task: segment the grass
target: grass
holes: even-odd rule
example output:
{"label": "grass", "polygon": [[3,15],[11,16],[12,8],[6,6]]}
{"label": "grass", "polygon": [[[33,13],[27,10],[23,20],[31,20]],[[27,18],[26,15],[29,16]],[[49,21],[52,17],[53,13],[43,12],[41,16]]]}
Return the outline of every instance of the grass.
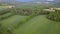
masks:
{"label": "grass", "polygon": [[56,22],[46,19],[45,16],[41,15],[42,16],[38,16],[32,19],[26,23],[22,25],[17,29],[16,28],[13,32],[13,34],[60,34],[60,22]]}
{"label": "grass", "polygon": [[8,6],[0,6],[0,10],[3,10],[8,8]]}
{"label": "grass", "polygon": [[3,17],[7,17],[13,14],[11,13],[7,13],[3,15],[0,16]]}
{"label": "grass", "polygon": [[[60,22],[57,22],[49,20],[44,16],[46,15],[39,15],[41,16],[37,16],[29,20],[25,23],[19,26],[19,28],[13,30],[12,33],[13,34],[60,34]],[[7,26],[5,27],[11,26],[12,28],[13,25],[17,25],[17,23],[18,23],[22,20],[24,20],[27,16],[13,15],[15,16],[12,16],[8,18],[1,21],[0,23],[2,23],[2,25]],[[0,6],[1,9],[0,10],[2,9],[6,9],[7,7],[8,6],[4,7],[6,6]],[[31,8],[29,7],[25,7],[24,5],[23,9],[24,7],[27,8]],[[33,8],[35,7],[30,7]],[[18,6],[18,8],[19,8],[19,7]],[[22,8],[22,7],[21,6],[21,8]],[[6,15],[6,14],[5,13],[5,15]],[[3,16],[4,16],[4,15],[3,14]],[[9,28],[10,28],[11,27],[9,27]]]}
{"label": "grass", "polygon": [[18,21],[19,23],[21,19],[22,20],[26,18],[26,16],[15,15],[11,17],[10,17],[7,19],[1,21],[1,23],[5,26],[6,26],[18,23]]}

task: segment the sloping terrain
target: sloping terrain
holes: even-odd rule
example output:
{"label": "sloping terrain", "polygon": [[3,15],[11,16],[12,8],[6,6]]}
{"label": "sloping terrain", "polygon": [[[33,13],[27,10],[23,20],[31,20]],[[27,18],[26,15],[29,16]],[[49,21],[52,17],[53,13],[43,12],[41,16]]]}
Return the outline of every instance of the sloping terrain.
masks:
{"label": "sloping terrain", "polygon": [[[43,16],[38,16],[32,19],[26,23],[20,26],[20,28],[14,30],[13,33],[14,34],[60,34],[60,23],[58,22],[51,21],[45,18],[45,16],[41,15]],[[42,20],[42,18],[43,18],[43,19]]]}
{"label": "sloping terrain", "polygon": [[21,21],[19,20],[22,20],[26,18],[26,16],[15,15],[11,17],[9,17],[8,19],[4,19],[3,21],[0,22],[5,26],[12,25],[17,23]]}

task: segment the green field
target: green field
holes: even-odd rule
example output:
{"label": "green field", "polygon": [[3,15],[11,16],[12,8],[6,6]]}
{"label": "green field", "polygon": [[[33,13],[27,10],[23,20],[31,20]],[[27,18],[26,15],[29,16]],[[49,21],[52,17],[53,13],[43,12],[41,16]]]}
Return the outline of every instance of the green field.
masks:
{"label": "green field", "polygon": [[[13,33],[14,34],[60,34],[60,22],[57,22],[51,21],[45,18],[45,16],[41,15],[42,16],[38,16],[32,19],[26,23],[20,26],[20,28],[14,30]],[[43,19],[42,20],[42,18],[43,18]]]}
{"label": "green field", "polygon": [[7,6],[0,6],[0,10],[7,9],[9,7]]}
{"label": "green field", "polygon": [[15,15],[11,17],[9,17],[9,18],[2,21],[0,22],[5,26],[9,26],[7,25],[15,24],[19,22],[21,21],[19,20],[22,20],[26,18],[26,16]]}
{"label": "green field", "polygon": [[[6,14],[5,11],[1,11],[2,15],[0,15],[0,18],[1,18],[0,25],[1,28],[0,28],[0,33],[2,31],[2,33],[4,33],[4,34],[7,33],[7,34],[60,34],[60,22],[56,22],[57,21],[49,20],[49,19],[47,19],[47,15],[49,15],[47,14],[47,15],[44,14],[42,15],[42,14],[40,14],[36,16],[36,14],[34,12],[31,15],[27,16],[24,15],[26,12],[25,11],[22,11],[22,14],[24,14],[22,15],[19,12],[21,11],[16,11],[16,14],[15,14],[15,10],[12,10],[12,12],[7,12]],[[23,7],[22,5],[21,9],[23,9],[23,8],[26,9],[26,8],[31,8],[32,9],[32,12],[35,8],[37,8],[39,11],[41,7],[43,9],[44,7],[41,6],[40,8],[39,7],[33,7],[32,5],[31,7],[28,6],[28,7],[26,7],[25,6]],[[2,10],[7,8],[7,6],[6,7],[0,6],[1,9],[0,10],[2,9]],[[4,31],[4,29],[6,28],[6,31]],[[17,7],[17,8],[20,8],[20,7]],[[3,30],[2,30],[3,27]],[[11,15],[13,15],[11,16]],[[40,5],[39,5],[40,6]],[[24,8],[25,7],[25,8]],[[20,9],[19,10],[20,10]],[[42,12],[42,11],[41,12]],[[28,12],[29,13],[29,12]],[[43,12],[44,13],[44,12]],[[13,13],[14,13],[14,14]],[[19,13],[19,14],[18,14]],[[53,14],[53,13],[52,13]],[[24,15],[24,16],[23,15]],[[9,29],[10,28],[10,29]],[[9,32],[8,32],[9,31]]]}

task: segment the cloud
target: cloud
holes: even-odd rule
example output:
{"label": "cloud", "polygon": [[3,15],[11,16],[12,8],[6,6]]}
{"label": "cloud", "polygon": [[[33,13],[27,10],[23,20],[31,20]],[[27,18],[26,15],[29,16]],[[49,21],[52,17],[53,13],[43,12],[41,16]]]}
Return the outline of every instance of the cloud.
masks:
{"label": "cloud", "polygon": [[36,3],[40,4],[42,2],[33,2]]}
{"label": "cloud", "polygon": [[53,0],[46,0],[49,1],[55,1]]}

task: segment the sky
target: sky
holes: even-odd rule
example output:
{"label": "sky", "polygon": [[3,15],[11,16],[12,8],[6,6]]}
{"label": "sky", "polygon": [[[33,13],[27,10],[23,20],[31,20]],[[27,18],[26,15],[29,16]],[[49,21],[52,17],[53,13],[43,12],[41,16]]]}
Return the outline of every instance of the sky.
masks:
{"label": "sky", "polygon": [[[17,0],[15,1],[25,2],[36,1],[46,1],[44,0]],[[55,1],[53,0],[45,0],[48,1]]]}
{"label": "sky", "polygon": [[18,1],[24,2],[35,1],[55,1],[53,0],[15,0]]}
{"label": "sky", "polygon": [[[30,2],[30,1],[36,2],[37,1],[37,2],[44,2],[44,1],[55,1],[55,0],[13,0],[13,1],[20,1],[20,2]],[[4,0],[4,1],[10,1],[10,0]],[[56,1],[57,1],[57,0]]]}
{"label": "sky", "polygon": [[26,2],[33,1],[35,0],[15,0],[17,1]]}
{"label": "sky", "polygon": [[[16,0],[17,1],[26,2],[33,1],[37,1],[35,0]],[[55,1],[53,0],[46,0],[49,1]],[[41,1],[43,0],[39,0]]]}
{"label": "sky", "polygon": [[49,1],[55,1],[53,0],[46,0]]}

